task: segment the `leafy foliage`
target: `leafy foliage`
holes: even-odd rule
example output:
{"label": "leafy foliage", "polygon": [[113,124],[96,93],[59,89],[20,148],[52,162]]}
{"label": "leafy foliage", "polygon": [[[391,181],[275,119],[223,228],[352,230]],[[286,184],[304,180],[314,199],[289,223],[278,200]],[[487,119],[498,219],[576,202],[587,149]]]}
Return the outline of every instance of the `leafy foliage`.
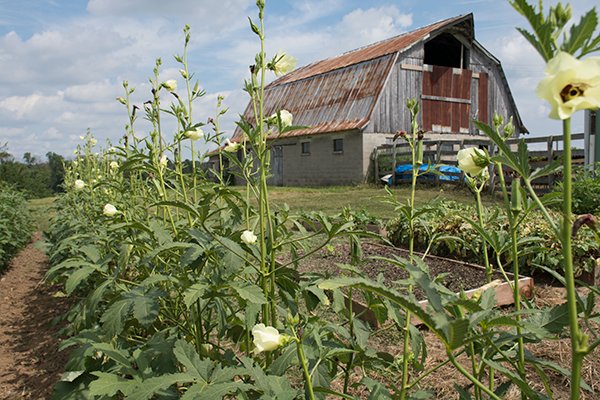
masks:
{"label": "leafy foliage", "polygon": [[[508,250],[509,232],[507,217],[504,212],[496,207],[488,207],[486,211],[486,225],[495,227],[493,232],[483,232],[476,227],[476,213],[474,207],[452,201],[441,201],[432,213],[421,219],[416,227],[415,236],[416,247],[422,251],[429,249],[430,253],[442,256],[447,256],[467,262],[481,263],[482,248],[485,235],[494,244],[492,258],[499,257],[504,264],[509,264],[510,258]],[[560,271],[561,259],[561,248],[549,226],[540,213],[532,212],[523,220],[519,235],[519,259],[526,271],[530,271],[541,266]],[[600,254],[594,233],[589,229],[581,229],[573,241],[576,271],[592,271]],[[389,239],[398,246],[407,246],[408,240],[406,218],[402,215],[388,222],[387,230]],[[559,213],[554,213],[555,218],[559,218]]]}
{"label": "leafy foliage", "polygon": [[0,181],[0,232],[3,232],[0,236],[0,273],[7,267],[9,262],[14,255],[30,240],[33,228],[26,201],[22,193],[17,191]]}

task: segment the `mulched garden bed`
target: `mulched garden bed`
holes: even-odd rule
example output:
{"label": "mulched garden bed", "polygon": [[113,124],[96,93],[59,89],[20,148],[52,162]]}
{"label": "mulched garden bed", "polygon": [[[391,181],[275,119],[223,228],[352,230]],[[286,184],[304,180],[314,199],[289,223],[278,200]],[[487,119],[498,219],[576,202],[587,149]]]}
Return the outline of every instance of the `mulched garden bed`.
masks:
{"label": "mulched garden bed", "polygon": [[[445,274],[440,282],[453,292],[478,288],[486,283],[485,272],[483,268],[459,261],[432,256],[426,256],[425,261],[429,268],[431,278]],[[362,247],[363,256],[357,267],[370,279],[376,280],[379,275],[383,276],[386,284],[393,287],[395,281],[406,280],[409,276],[406,270],[387,261],[375,258],[380,257],[394,258],[394,256],[408,258],[408,250],[369,242],[363,242]],[[346,273],[337,264],[349,264],[351,260],[350,253],[350,247],[348,243],[339,243],[321,250],[300,263],[300,271],[305,272],[315,272],[328,274],[333,277]],[[415,287],[413,292],[418,299],[425,299],[425,295],[420,288]],[[502,274],[494,273],[493,279],[502,279]],[[401,287],[396,288],[401,291]]]}

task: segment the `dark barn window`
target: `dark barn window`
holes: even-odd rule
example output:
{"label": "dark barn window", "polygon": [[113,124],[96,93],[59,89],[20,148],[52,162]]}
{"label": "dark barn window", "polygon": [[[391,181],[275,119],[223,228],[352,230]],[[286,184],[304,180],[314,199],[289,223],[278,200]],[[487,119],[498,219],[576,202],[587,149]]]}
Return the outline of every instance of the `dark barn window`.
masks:
{"label": "dark barn window", "polygon": [[430,65],[434,65],[457,68],[468,68],[468,49],[458,40],[453,35],[446,33],[444,33],[436,37],[425,43],[424,48],[425,55],[424,58],[424,63]]}
{"label": "dark barn window", "polygon": [[341,138],[339,139],[333,139],[333,152],[336,153],[342,153],[343,151],[343,139]]}
{"label": "dark barn window", "polygon": [[306,141],[308,142],[301,142],[301,154],[304,155],[309,155],[310,153],[310,142]]}

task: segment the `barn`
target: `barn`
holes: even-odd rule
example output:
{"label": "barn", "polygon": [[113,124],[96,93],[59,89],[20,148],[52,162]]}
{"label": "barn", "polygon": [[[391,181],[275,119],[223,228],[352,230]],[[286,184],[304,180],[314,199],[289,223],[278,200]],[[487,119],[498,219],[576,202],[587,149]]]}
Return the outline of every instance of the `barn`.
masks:
{"label": "barn", "polygon": [[[367,181],[372,175],[373,162],[371,157],[375,148],[390,141],[396,131],[410,129],[410,115],[405,105],[407,99],[415,98],[421,103],[420,124],[427,133],[425,139],[451,138],[470,138],[481,133],[472,124],[473,119],[488,122],[495,113],[512,118],[518,133],[526,132],[518,112],[500,63],[497,59],[475,40],[473,14],[446,19],[398,36],[298,68],[270,83],[265,90],[265,116],[284,108],[294,114],[294,124],[309,127],[271,138],[271,185],[306,186],[355,184]],[[250,103],[243,114],[250,120],[254,118]],[[234,139],[241,140],[242,131],[238,128],[234,134]]]}

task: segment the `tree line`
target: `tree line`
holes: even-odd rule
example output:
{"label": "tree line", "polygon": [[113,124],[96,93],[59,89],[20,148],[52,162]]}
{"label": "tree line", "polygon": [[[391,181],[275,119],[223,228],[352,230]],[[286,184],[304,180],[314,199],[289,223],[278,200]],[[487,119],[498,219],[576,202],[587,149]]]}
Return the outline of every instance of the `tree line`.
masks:
{"label": "tree line", "polygon": [[45,160],[37,157],[28,152],[23,154],[22,161],[18,161],[8,150],[8,144],[0,145],[0,180],[7,183],[16,189],[24,193],[27,198],[39,198],[52,196],[63,191],[62,186],[65,172],[64,167],[65,162],[64,157],[53,152],[47,152]]}

